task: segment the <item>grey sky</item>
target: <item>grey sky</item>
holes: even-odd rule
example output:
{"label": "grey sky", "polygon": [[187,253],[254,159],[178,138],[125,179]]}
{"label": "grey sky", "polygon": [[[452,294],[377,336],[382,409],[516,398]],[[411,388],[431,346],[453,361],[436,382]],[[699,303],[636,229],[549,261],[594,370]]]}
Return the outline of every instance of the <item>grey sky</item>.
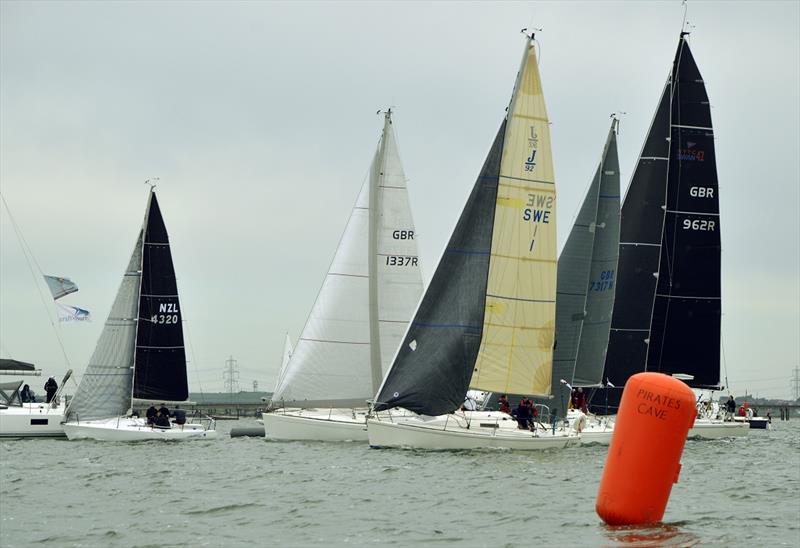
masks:
{"label": "grey sky", "polygon": [[[63,300],[92,310],[94,322],[60,327],[73,368],[82,374],[116,292],[144,213],[147,177],[160,177],[159,198],[170,235],[190,346],[190,383],[193,389],[221,390],[223,362],[230,353],[239,360],[241,388],[272,389],[280,363],[284,332],[298,337],[369,165],[382,126],[376,110],[392,105],[418,233],[424,278],[427,282],[503,116],[523,49],[520,27],[541,27],[541,73],[552,129],[561,246],[600,155],[612,111],[624,111],[619,142],[623,187],[627,185],[677,45],[684,8],[677,2],[402,3],[0,2],[0,187],[44,272],[72,277],[82,289]],[[789,398],[791,369],[800,365],[800,225],[798,219],[800,176],[800,40],[799,2],[691,2],[692,49],[707,85],[715,128],[723,229],[723,334],[728,378],[734,390]],[[38,363],[50,375],[67,369],[4,209],[0,226],[0,354]]]}

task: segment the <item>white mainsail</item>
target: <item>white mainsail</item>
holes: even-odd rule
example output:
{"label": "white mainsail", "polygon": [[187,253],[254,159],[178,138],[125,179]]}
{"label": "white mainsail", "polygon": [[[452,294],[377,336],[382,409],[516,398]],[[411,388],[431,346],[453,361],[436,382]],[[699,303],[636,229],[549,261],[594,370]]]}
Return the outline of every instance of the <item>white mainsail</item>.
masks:
{"label": "white mainsail", "polygon": [[318,405],[361,406],[372,396],[390,362],[422,291],[414,228],[409,207],[407,191],[392,126],[391,112],[387,112],[381,141],[372,163],[369,179],[362,187],[329,269],[285,373],[277,384],[272,400],[273,405]]}

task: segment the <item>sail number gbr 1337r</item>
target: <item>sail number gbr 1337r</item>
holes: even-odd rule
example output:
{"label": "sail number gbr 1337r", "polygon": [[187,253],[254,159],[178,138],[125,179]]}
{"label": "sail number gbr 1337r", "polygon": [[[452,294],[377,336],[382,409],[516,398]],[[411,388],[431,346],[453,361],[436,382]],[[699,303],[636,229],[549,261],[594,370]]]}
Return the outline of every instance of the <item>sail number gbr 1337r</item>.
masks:
{"label": "sail number gbr 1337r", "polygon": [[[385,255],[385,265],[390,266],[418,266],[418,256],[402,255]],[[406,229],[392,230],[392,239],[397,240],[414,240],[414,231]]]}

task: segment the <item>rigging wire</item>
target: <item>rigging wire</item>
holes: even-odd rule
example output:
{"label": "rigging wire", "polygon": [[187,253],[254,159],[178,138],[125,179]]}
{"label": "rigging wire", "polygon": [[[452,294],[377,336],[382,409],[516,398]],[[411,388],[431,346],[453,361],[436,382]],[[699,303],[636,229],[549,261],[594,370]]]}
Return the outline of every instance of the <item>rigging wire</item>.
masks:
{"label": "rigging wire", "polygon": [[4,205],[21,247],[24,256],[42,304],[45,309],[48,319],[52,327],[68,368],[72,367],[57,327],[53,321],[50,309],[41,290],[40,284],[38,282],[33,267],[34,264],[41,277],[44,277],[42,270],[35,257],[29,245],[25,239],[12,213],[4,196],[0,192],[0,198]]}

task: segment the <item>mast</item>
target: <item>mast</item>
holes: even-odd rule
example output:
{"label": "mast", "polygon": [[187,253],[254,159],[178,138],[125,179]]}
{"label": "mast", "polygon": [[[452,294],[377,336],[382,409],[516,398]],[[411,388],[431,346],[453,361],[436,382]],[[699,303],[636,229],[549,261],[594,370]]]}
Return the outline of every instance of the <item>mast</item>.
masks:
{"label": "mast", "polygon": [[[138,350],[138,343],[137,345],[141,317],[140,313],[141,301],[141,290],[144,271],[144,250],[142,250],[139,263],[139,278],[138,285],[135,297],[136,306],[135,321],[133,354],[130,367],[132,371],[130,391],[131,411],[132,411],[136,381],[136,358]],[[144,247],[147,236],[147,228],[150,210],[154,194],[155,185],[151,184],[145,213],[141,230],[141,245]],[[145,183],[149,184],[149,180]]]}
{"label": "mast", "polygon": [[379,229],[382,195],[380,188],[384,177],[386,157],[387,134],[391,124],[391,108],[385,112],[384,127],[377,158],[374,163],[370,179],[369,198],[369,235],[368,240],[369,274],[369,325],[370,347],[370,370],[373,392],[377,392],[383,378],[380,337],[378,291],[378,249]]}

